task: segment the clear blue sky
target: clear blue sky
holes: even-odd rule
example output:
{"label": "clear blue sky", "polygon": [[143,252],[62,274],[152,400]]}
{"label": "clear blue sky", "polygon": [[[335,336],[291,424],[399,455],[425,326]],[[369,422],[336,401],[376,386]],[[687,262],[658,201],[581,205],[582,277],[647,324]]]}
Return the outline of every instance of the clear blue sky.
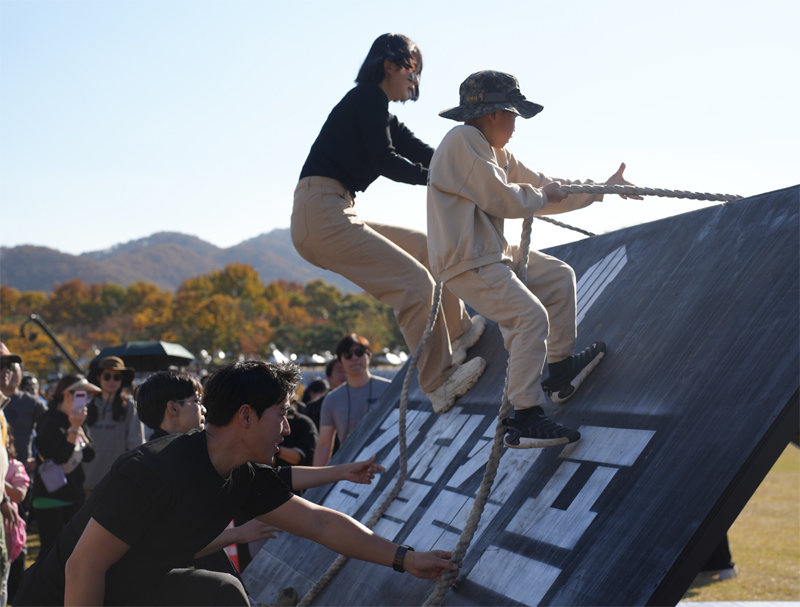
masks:
{"label": "clear blue sky", "polygon": [[[458,103],[458,84],[471,72],[487,68],[513,72],[520,79],[523,93],[546,109],[531,121],[520,120],[509,148],[530,167],[558,177],[606,179],[623,159],[628,165],[627,177],[637,185],[750,195],[800,183],[800,81],[798,77],[800,2],[793,0],[605,0],[577,0],[421,2],[227,0],[0,0],[0,193],[3,211],[0,245],[37,244],[72,253],[95,250],[165,230],[191,233],[224,248],[289,223],[293,190],[304,158],[329,110],[349,88],[374,37],[388,31],[404,33],[419,43],[425,58],[420,101],[393,105],[392,110],[422,139],[434,146],[454,123],[437,117],[437,112]],[[696,208],[698,202],[653,198],[631,203],[609,196],[605,202],[560,218],[597,233]],[[365,218],[425,229],[425,188],[379,180],[357,199],[357,210]],[[537,222],[533,243],[542,248],[577,236]],[[519,239],[519,225],[508,227],[510,241]]]}

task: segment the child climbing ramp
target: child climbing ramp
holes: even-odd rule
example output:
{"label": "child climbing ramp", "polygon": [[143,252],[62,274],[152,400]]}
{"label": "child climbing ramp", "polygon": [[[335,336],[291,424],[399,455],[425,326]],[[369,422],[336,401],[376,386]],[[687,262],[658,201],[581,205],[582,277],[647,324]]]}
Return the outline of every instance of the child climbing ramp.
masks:
{"label": "child climbing ramp", "polygon": [[[307,604],[544,604],[676,604],[708,555],[702,551],[721,537],[797,429],[797,336],[785,331],[786,319],[798,320],[798,187],[729,205],[721,205],[563,245],[551,252],[576,268],[581,333],[602,332],[614,346],[613,356],[564,408],[544,407],[553,418],[581,430],[582,440],[559,448],[531,451],[502,449],[496,479],[480,516],[471,516],[497,419],[498,396],[504,382],[503,343],[492,322],[472,353],[491,361],[482,380],[444,416],[434,414],[412,379],[408,407],[407,480],[396,501],[378,518],[374,530],[412,547],[452,549],[472,520],[480,520],[472,540],[452,554],[461,567],[456,587],[453,578],[439,580],[434,596],[432,581],[414,580],[351,561],[313,595],[310,588],[332,562],[331,553],[286,535],[264,549],[245,574],[254,601],[271,605],[281,590],[292,586]],[[400,375],[343,452],[343,458],[376,453],[387,472],[377,484],[355,491],[342,485],[308,495],[322,506],[341,508],[364,522],[371,518],[398,478],[405,444],[399,432]],[[747,332],[731,331],[736,318],[748,318]],[[642,285],[648,285],[647,308],[642,308]],[[675,381],[683,377],[702,377],[702,381]],[[675,311],[675,298],[680,297],[680,315]],[[710,458],[708,438],[716,441]]]}
{"label": "child climbing ramp", "polygon": [[[502,420],[507,430],[504,444],[513,448],[550,447],[578,441],[580,434],[551,420],[544,412],[545,390],[558,405],[571,398],[606,353],[606,345],[599,340],[577,353],[572,353],[577,335],[576,318],[575,275],[568,263],[530,248],[529,242],[517,248],[506,243],[503,231],[504,219],[529,217],[536,213],[561,212],[581,208],[603,198],[597,194],[565,194],[560,184],[577,182],[554,179],[528,169],[505,148],[513,133],[516,117],[530,118],[542,111],[542,106],[525,99],[514,76],[496,70],[473,73],[460,86],[460,105],[440,113],[442,117],[465,123],[448,132],[432,157],[428,187],[428,246],[432,273],[445,287],[486,318],[497,321],[509,354],[507,395],[514,409],[513,416]],[[606,184],[630,185],[623,177],[624,163]],[[542,383],[541,374],[547,361],[549,377]],[[523,270],[517,276],[512,269],[512,263]]]}

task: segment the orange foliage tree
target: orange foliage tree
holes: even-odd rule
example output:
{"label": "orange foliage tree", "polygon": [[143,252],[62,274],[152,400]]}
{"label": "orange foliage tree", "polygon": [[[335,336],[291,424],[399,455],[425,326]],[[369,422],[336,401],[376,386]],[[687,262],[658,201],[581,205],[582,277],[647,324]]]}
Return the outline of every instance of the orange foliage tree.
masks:
{"label": "orange foliage tree", "polygon": [[6,286],[0,286],[0,336],[10,349],[23,357],[26,368],[43,375],[56,370],[53,344],[30,324],[26,335],[40,334],[35,340],[19,337],[19,327],[31,313],[39,313],[62,344],[85,367],[101,348],[130,341],[160,340],[181,343],[198,357],[201,350],[226,352],[226,358],[241,356],[267,358],[273,345],[281,350],[308,353],[331,350],[345,333],[356,332],[369,338],[376,348],[404,348],[404,343],[390,309],[365,294],[343,294],[334,287],[318,280],[303,285],[280,280],[264,286],[255,270],[249,265],[234,263],[221,270],[192,278],[182,283],[174,294],[147,282],[138,282],[125,287],[113,283],[87,284],[77,278],[57,285],[49,296],[40,292],[22,292]]}

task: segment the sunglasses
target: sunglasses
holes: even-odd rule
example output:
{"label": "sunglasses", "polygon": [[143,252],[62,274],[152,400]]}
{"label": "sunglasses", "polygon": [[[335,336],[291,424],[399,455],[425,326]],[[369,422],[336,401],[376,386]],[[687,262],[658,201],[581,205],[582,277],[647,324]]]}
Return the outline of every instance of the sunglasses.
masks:
{"label": "sunglasses", "polygon": [[368,351],[364,348],[359,346],[348,352],[342,353],[342,357],[348,361],[354,357],[358,358],[364,356]]}
{"label": "sunglasses", "polygon": [[18,363],[14,361],[5,360],[7,361],[2,361],[2,363],[0,363],[0,368],[3,369],[8,369],[15,370],[19,368],[19,363]]}
{"label": "sunglasses", "polygon": [[107,381],[119,381],[122,379],[122,375],[118,374],[104,373],[102,376],[102,380]]}

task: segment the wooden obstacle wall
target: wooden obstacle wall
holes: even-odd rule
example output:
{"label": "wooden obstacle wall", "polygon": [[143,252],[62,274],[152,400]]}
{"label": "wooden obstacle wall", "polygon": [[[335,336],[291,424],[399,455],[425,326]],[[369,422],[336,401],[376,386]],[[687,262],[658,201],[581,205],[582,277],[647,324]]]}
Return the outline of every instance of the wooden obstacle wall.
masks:
{"label": "wooden obstacle wall", "polygon": [[[673,604],[679,600],[704,562],[798,428],[800,262],[799,186],[582,240],[547,251],[571,263],[578,278],[579,349],[598,338],[608,342],[608,355],[573,400],[547,411],[560,423],[581,429],[582,439],[573,445],[542,450],[505,450],[492,493],[462,567],[464,578],[445,598],[444,605],[618,605]],[[376,526],[376,532],[417,549],[454,549],[479,487],[491,444],[505,376],[506,355],[497,326],[489,322],[486,333],[469,354],[483,356],[489,364],[480,382],[445,415],[436,416],[414,379],[408,404],[409,477],[400,495]],[[392,486],[398,468],[397,421],[402,372],[337,455],[336,462],[378,455],[387,470],[374,485],[339,484],[310,491],[304,497],[366,520]],[[302,597],[335,559],[336,554],[309,541],[287,535],[268,542],[243,574],[253,600],[273,605],[282,589],[291,587]],[[422,605],[435,583],[351,559],[314,601],[315,605]]]}

